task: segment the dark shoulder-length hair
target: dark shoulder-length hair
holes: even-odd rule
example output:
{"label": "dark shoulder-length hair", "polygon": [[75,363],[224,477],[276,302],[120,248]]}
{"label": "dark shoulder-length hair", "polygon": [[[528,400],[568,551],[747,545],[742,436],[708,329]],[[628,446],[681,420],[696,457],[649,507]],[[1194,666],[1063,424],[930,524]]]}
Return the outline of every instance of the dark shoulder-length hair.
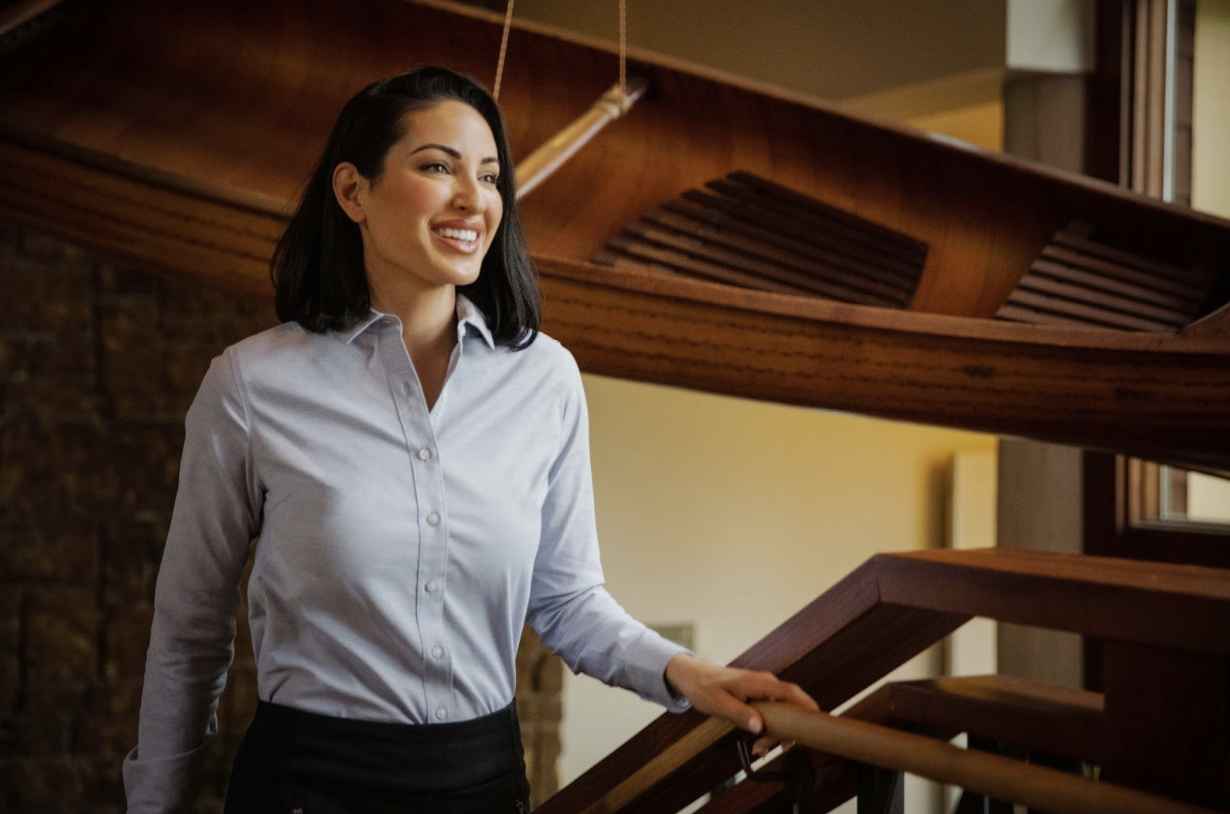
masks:
{"label": "dark shoulder-length hair", "polygon": [[475,80],[446,68],[428,67],[368,85],[347,103],[338,117],[322,155],[305,188],[303,196],[273,254],[271,268],[278,319],[296,322],[312,332],[348,328],[370,313],[370,293],[366,276],[360,230],[339,206],[332,189],[333,170],[340,162],[351,161],[362,176],[374,182],[382,175],[388,150],[404,135],[404,115],[446,100],[457,100],[474,108],[487,121],[496,142],[500,169],[497,187],[503,202],[503,216],[476,281],[458,289],[484,312],[496,343],[519,349],[529,346],[537,335],[541,319],[541,297],[516,206],[515,171],[501,114],[495,101]]}

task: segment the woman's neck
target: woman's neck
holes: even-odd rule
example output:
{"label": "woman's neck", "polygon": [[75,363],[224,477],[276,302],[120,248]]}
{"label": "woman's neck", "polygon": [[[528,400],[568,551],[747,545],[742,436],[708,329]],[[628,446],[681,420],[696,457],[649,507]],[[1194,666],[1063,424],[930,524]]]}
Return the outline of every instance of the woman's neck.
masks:
{"label": "woman's neck", "polygon": [[396,316],[401,320],[403,339],[419,379],[429,410],[433,406],[443,387],[451,354],[457,340],[456,325],[456,289],[452,286],[413,290],[403,287],[392,290],[372,285],[371,300],[373,309]]}
{"label": "woman's neck", "polygon": [[416,353],[427,352],[445,346],[449,352],[455,342],[456,310],[456,289],[452,286],[444,286],[428,289],[409,290],[409,287],[391,290],[386,287],[372,286],[371,301],[374,310],[399,317],[403,327],[403,337],[412,358],[416,358]]}

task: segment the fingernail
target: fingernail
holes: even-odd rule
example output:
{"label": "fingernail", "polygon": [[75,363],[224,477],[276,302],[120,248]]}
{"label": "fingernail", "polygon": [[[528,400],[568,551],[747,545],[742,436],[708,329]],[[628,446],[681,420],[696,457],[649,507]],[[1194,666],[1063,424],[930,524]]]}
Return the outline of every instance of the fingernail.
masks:
{"label": "fingernail", "polygon": [[752,734],[759,734],[762,728],[762,724],[758,718],[754,718],[749,720],[747,728]]}

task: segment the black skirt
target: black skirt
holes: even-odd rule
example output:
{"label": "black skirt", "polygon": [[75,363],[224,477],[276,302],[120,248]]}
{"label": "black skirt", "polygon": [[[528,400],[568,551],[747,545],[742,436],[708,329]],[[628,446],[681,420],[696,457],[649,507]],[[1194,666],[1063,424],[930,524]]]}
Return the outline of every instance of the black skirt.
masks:
{"label": "black skirt", "polygon": [[528,814],[529,791],[515,706],[474,720],[451,723],[416,725],[350,720],[306,712],[261,701],[237,755],[225,805],[225,814]]}

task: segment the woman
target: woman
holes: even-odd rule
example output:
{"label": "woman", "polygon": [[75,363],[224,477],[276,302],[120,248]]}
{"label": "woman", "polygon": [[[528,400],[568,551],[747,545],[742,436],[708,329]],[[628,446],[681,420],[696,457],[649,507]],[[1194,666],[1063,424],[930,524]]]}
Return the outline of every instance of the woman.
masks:
{"label": "woman", "polygon": [[131,813],[187,810],[216,720],[214,712],[231,658],[237,589],[251,540],[259,535],[249,587],[249,611],[261,702],[235,763],[227,812],[522,812],[529,805],[514,708],[515,652],[525,622],[573,668],[679,711],[690,705],[758,733],[763,723],[747,698],[773,698],[815,707],[799,688],[763,674],[718,667],[698,659],[632,620],[604,590],[595,534],[585,407],[579,370],[563,346],[538,332],[540,300],[516,211],[513,167],[498,107],[476,83],[449,70],[428,68],[368,86],[346,105],[273,259],[277,311],[284,324],[238,343],[214,360],[190,411],[177,498],[157,588],[137,747],[124,764]]}

